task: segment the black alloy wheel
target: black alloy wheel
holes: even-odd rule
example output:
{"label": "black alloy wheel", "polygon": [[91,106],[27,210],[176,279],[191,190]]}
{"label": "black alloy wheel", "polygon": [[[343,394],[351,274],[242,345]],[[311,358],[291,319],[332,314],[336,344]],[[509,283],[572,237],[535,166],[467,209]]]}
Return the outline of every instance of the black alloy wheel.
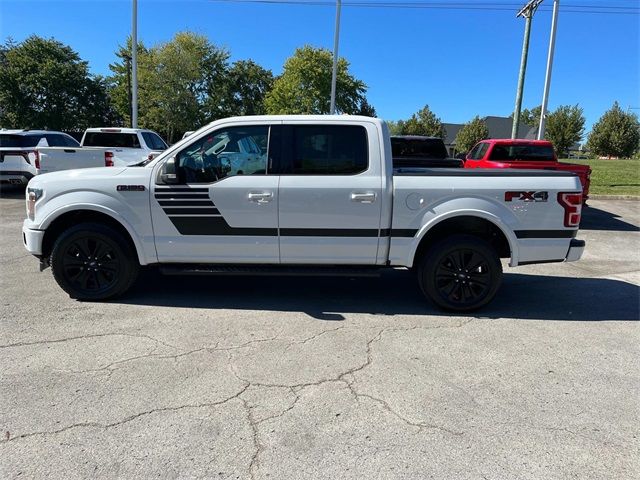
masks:
{"label": "black alloy wheel", "polygon": [[138,274],[139,266],[135,252],[119,232],[108,226],[95,223],[84,223],[64,231],[56,241],[52,250],[50,261],[54,277],[60,286],[73,298],[81,300],[103,300],[115,297],[125,292],[134,282]]}
{"label": "black alloy wheel", "polygon": [[419,269],[419,275],[420,285],[424,294],[440,307],[447,310],[460,311],[472,311],[490,302],[495,295],[500,285],[502,276],[502,267],[498,256],[495,250],[489,243],[478,237],[467,235],[456,235],[440,242],[430,249],[421,263]]}

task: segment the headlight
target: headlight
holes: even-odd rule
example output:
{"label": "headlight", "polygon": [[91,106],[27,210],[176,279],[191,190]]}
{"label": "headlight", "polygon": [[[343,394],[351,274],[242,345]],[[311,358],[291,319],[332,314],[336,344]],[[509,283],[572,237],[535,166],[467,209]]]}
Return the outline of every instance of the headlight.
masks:
{"label": "headlight", "polygon": [[28,187],[26,194],[26,200],[27,216],[30,220],[34,220],[35,216],[35,206],[37,201],[42,197],[43,193],[43,189]]}

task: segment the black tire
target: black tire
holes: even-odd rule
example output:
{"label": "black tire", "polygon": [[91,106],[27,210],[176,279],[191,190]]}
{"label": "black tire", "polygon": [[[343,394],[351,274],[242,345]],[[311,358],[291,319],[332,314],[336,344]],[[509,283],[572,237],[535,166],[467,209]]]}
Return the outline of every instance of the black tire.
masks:
{"label": "black tire", "polygon": [[481,238],[470,235],[455,235],[439,242],[429,249],[418,265],[418,277],[421,290],[430,300],[442,309],[460,312],[473,311],[489,303],[494,297],[500,286],[502,278],[502,267],[499,256],[493,247]]}
{"label": "black tire", "polygon": [[60,235],[53,246],[50,262],[54,278],[62,289],[75,299],[94,301],[105,300],[119,296],[129,289],[136,279],[140,268],[135,251],[119,232],[108,226],[96,223],[83,223],[70,228]]}

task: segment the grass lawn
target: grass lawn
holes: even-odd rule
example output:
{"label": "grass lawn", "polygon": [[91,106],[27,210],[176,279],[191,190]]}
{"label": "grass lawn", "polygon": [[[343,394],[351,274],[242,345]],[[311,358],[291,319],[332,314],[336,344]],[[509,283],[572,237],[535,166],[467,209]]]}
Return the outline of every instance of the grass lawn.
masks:
{"label": "grass lawn", "polygon": [[590,194],[613,195],[629,195],[640,196],[640,159],[626,159],[616,160],[602,159],[585,160],[563,159],[564,162],[588,165],[592,167]]}

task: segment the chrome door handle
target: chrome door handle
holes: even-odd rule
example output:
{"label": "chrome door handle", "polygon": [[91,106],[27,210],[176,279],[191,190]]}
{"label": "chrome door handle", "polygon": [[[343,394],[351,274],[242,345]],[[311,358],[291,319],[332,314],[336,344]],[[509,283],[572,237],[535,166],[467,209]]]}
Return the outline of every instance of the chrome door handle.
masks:
{"label": "chrome door handle", "polygon": [[249,192],[247,196],[247,200],[260,204],[267,203],[271,201],[273,197],[273,192]]}
{"label": "chrome door handle", "polygon": [[372,192],[365,192],[361,193],[351,193],[351,201],[362,203],[366,203],[369,204],[374,202],[376,198],[376,193]]}

